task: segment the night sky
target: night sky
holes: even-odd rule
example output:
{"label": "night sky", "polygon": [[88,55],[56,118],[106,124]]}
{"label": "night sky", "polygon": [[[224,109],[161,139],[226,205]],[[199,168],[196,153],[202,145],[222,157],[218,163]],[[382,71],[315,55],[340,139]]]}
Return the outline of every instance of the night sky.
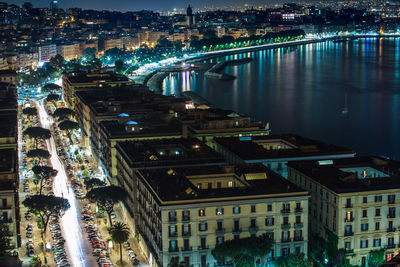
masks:
{"label": "night sky", "polygon": [[[130,11],[135,11],[144,9],[157,10],[171,10],[174,8],[186,8],[189,3],[196,8],[200,8],[206,6],[211,6],[215,7],[231,5],[242,6],[245,4],[254,5],[261,5],[267,2],[277,2],[279,1],[251,0],[141,0],[143,1],[135,0],[59,0],[59,7],[64,8],[79,7],[84,9],[107,10]],[[30,2],[36,7],[49,7],[50,0],[31,0]],[[29,2],[29,0],[8,0],[7,3],[21,4],[25,2]]]}

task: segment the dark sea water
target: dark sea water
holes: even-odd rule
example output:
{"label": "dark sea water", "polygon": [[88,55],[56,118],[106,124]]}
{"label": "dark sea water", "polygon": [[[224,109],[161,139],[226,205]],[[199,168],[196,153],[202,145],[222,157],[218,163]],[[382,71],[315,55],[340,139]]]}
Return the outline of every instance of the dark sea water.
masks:
{"label": "dark sea water", "polygon": [[[367,38],[341,43],[325,42],[300,46],[259,51],[215,58],[213,61],[246,57],[254,57],[253,61],[249,64],[227,67],[225,72],[238,78],[232,81],[223,81],[204,78],[204,72],[184,72],[170,75],[163,81],[163,90],[166,95],[174,94],[180,96],[182,91],[190,90],[208,99],[213,107],[236,110],[263,122],[269,122],[273,133],[293,133],[354,149],[360,155],[384,155],[400,160],[400,38]],[[343,112],[347,108],[347,113]]]}

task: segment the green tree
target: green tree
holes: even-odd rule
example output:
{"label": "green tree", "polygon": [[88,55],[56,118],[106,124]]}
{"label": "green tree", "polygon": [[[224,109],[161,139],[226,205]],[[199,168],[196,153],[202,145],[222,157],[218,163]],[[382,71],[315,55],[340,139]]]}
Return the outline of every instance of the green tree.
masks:
{"label": "green tree", "polygon": [[57,71],[59,71],[63,69],[65,65],[65,61],[63,57],[61,55],[57,55],[53,57],[52,57],[49,62],[50,66]]}
{"label": "green tree", "polygon": [[385,250],[383,249],[378,249],[376,250],[372,250],[369,252],[368,261],[368,266],[373,267],[377,267],[384,263],[385,261]]}
{"label": "green tree", "polygon": [[26,157],[37,159],[35,160],[36,164],[39,164],[40,160],[47,159],[51,158],[50,157],[50,153],[46,150],[42,149],[31,149],[33,150],[29,150],[26,155],[28,156]]}
{"label": "green tree", "polygon": [[116,60],[115,63],[115,69],[117,73],[122,73],[124,69],[124,61],[122,60]]}
{"label": "green tree", "polygon": [[89,48],[84,49],[82,53],[85,58],[89,61],[93,60],[96,56],[96,49],[91,47],[87,47]]}
{"label": "green tree", "polygon": [[112,240],[120,245],[120,261],[121,265],[123,264],[122,257],[122,244],[128,240],[129,238],[130,232],[128,228],[125,223],[120,222],[116,222],[110,229],[109,231],[111,235]]}
{"label": "green tree", "polygon": [[180,261],[182,262],[179,261],[179,256],[175,256],[177,257],[172,257],[168,265],[168,267],[184,267],[186,266],[184,262]]}
{"label": "green tree", "polygon": [[42,235],[46,233],[48,223],[51,217],[55,217],[62,216],[70,207],[68,200],[63,198],[54,196],[39,195],[35,195],[26,198],[23,202],[23,205],[28,208],[29,212],[30,212],[39,216],[41,221],[43,225]]}
{"label": "green tree", "polygon": [[47,103],[48,102],[52,102],[55,108],[57,107],[56,103],[60,98],[61,97],[57,94],[50,93],[46,98]]}
{"label": "green tree", "polygon": [[42,89],[46,91],[53,92],[57,90],[63,89],[62,88],[62,87],[56,84],[52,83],[47,83],[49,84],[44,85]]}
{"label": "green tree", "polygon": [[40,127],[28,127],[23,133],[23,135],[26,135],[35,140],[35,149],[36,147],[37,149],[39,140],[45,140],[50,138],[51,136],[50,130]]}
{"label": "green tree", "polygon": [[157,41],[156,48],[173,48],[173,42],[169,41],[166,36],[160,36],[159,40]]}
{"label": "green tree", "polygon": [[313,265],[305,259],[305,255],[302,253],[298,253],[296,254],[290,254],[287,256],[283,256],[278,258],[275,262],[275,266],[282,267],[292,267],[305,266],[303,267],[310,266],[310,267]]}
{"label": "green tree", "polygon": [[59,120],[70,119],[75,114],[74,111],[68,108],[58,108],[54,111],[53,116],[53,117],[57,117]]}
{"label": "green tree", "polygon": [[110,226],[114,225],[113,224],[111,216],[111,214],[114,210],[114,206],[118,201],[122,201],[127,197],[127,193],[126,192],[123,188],[116,186],[110,186],[99,187],[92,189],[88,192],[86,197],[90,200],[89,201],[97,203],[98,207],[102,209],[107,212],[109,219]]}
{"label": "green tree", "polygon": [[66,131],[68,137],[72,144],[72,142],[71,135],[74,130],[78,130],[79,128],[79,124],[76,122],[69,120],[64,120],[58,124],[58,126],[60,129],[61,130]]}
{"label": "green tree", "polygon": [[9,228],[8,224],[4,223],[5,222],[0,221],[0,257],[11,256],[13,248],[15,247],[12,245],[11,244],[11,239],[10,237],[12,234],[9,229]]}
{"label": "green tree", "polygon": [[26,107],[28,108],[24,108],[22,111],[23,114],[26,115],[31,118],[31,117],[36,116],[37,116],[37,109],[34,107]]}
{"label": "green tree", "polygon": [[90,190],[97,187],[103,187],[107,184],[105,182],[99,179],[95,178],[86,178],[88,179],[84,179],[84,184],[87,190]]}
{"label": "green tree", "polygon": [[39,166],[37,165],[33,167],[32,170],[36,176],[40,183],[40,187],[39,195],[41,195],[42,194],[43,182],[57,175],[58,171],[48,166]]}
{"label": "green tree", "polygon": [[267,256],[271,249],[273,241],[265,234],[262,235],[257,237],[251,237],[239,239],[228,240],[220,244],[217,244],[212,252],[212,254],[217,261],[221,264],[225,263],[227,258],[231,259],[234,266],[248,266],[248,264],[256,266],[257,261],[261,259],[264,263],[264,258]]}

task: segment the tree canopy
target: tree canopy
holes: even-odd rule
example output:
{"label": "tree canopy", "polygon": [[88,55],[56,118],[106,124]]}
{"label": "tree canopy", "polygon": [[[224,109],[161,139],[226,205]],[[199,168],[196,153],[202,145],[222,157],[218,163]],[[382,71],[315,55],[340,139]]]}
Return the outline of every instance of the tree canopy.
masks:
{"label": "tree canopy", "polygon": [[58,71],[62,70],[65,64],[65,62],[64,58],[60,55],[57,54],[57,55],[51,58],[49,62],[50,66],[56,70],[57,71]]}
{"label": "tree canopy", "polygon": [[279,258],[275,261],[275,266],[282,267],[295,267],[302,266],[307,267],[307,266],[311,267],[312,265],[312,263],[307,261],[305,258],[305,255],[302,253],[298,253],[300,254],[290,254],[287,256],[283,256]]}
{"label": "tree canopy", "polygon": [[53,112],[53,116],[59,118],[61,120],[65,119],[70,118],[75,114],[73,110],[68,108],[58,108]]}
{"label": "tree canopy", "polygon": [[368,266],[373,267],[377,267],[384,263],[385,261],[385,250],[383,249],[375,249],[377,250],[372,250],[369,252],[368,259]]}
{"label": "tree canopy", "polygon": [[246,238],[229,240],[222,243],[221,244],[217,244],[212,252],[212,254],[216,260],[220,263],[224,263],[228,258],[237,266],[245,266],[248,264],[254,265],[257,260],[266,256],[270,252],[272,245],[273,241],[265,234],[257,237],[250,237]]}
{"label": "tree canopy", "polygon": [[45,90],[48,91],[52,91],[61,89],[62,87],[56,84],[52,83],[49,83],[43,86],[44,91]]}
{"label": "tree canopy", "polygon": [[43,182],[44,181],[56,176],[58,172],[58,171],[48,166],[41,166],[35,165],[32,169],[32,170],[39,180],[40,182],[40,189],[39,193],[40,195],[42,194]]}
{"label": "tree canopy", "polygon": [[107,212],[109,219],[110,224],[112,227],[112,222],[111,213],[112,213],[114,209],[114,205],[119,201],[120,201],[124,200],[127,196],[127,195],[126,191],[122,188],[117,186],[110,186],[99,187],[92,189],[87,193],[87,197],[90,201],[95,202],[96,202],[99,207]]}
{"label": "tree canopy", "polygon": [[42,159],[46,159],[50,158],[50,154],[47,150],[41,149],[33,149],[31,150],[30,150],[26,153],[27,157],[31,158],[35,158],[39,160]]}
{"label": "tree canopy", "polygon": [[43,140],[48,139],[51,137],[51,133],[50,130],[40,127],[28,127],[23,133],[23,135],[26,135],[34,139],[35,139],[35,146],[37,149],[38,142],[39,140]]}
{"label": "tree canopy", "polygon": [[87,47],[89,48],[84,49],[82,53],[85,58],[89,61],[93,60],[96,56],[96,49],[92,47]]}
{"label": "tree canopy", "polygon": [[109,231],[111,235],[112,240],[120,245],[120,261],[122,265],[122,244],[128,240],[129,238],[130,232],[128,228],[125,223],[120,222],[116,222],[110,229]]}
{"label": "tree canopy", "polygon": [[97,187],[102,187],[106,185],[106,183],[101,180],[97,178],[88,178],[84,180],[84,184],[88,191],[89,190],[90,190]]}
{"label": "tree canopy", "polygon": [[46,101],[49,102],[53,102],[55,107],[56,107],[55,102],[59,100],[60,98],[61,97],[57,94],[50,93],[46,98]]}
{"label": "tree canopy", "polygon": [[68,200],[63,198],[54,196],[39,195],[35,195],[26,198],[23,202],[23,205],[27,207],[30,212],[39,216],[43,225],[43,233],[46,233],[48,223],[51,217],[54,216],[56,217],[61,216],[71,207]]}
{"label": "tree canopy", "polygon": [[24,108],[22,111],[23,114],[29,116],[29,117],[34,116],[38,115],[37,114],[37,108],[33,107],[26,107],[28,108]]}

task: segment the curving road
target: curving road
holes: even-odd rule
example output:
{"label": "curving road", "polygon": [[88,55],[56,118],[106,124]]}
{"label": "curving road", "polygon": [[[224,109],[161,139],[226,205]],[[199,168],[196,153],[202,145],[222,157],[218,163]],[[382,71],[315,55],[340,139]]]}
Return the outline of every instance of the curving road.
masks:
{"label": "curving road", "polygon": [[[53,188],[55,196],[61,196],[68,199],[71,207],[64,215],[61,219],[61,226],[64,238],[65,238],[68,256],[68,260],[71,266],[78,267],[97,266],[96,260],[92,255],[92,251],[89,242],[85,237],[86,235],[82,227],[82,224],[80,220],[80,215],[79,204],[76,200],[74,192],[69,185],[66,173],[62,162],[58,156],[53,135],[47,142],[48,149],[51,155],[51,159],[52,167],[58,171],[57,175],[54,179]],[[43,101],[37,101],[36,103],[38,108],[40,120],[43,127],[49,129],[53,122],[53,119],[45,112]]]}

